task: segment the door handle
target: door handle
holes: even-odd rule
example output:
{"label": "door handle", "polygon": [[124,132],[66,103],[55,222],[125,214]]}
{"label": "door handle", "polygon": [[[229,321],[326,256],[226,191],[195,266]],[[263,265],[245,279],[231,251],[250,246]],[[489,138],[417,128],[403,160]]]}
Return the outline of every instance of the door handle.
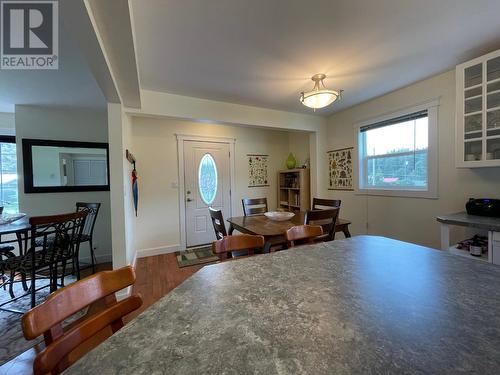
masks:
{"label": "door handle", "polygon": [[193,199],[189,198],[187,198],[186,201],[189,202],[193,201]]}

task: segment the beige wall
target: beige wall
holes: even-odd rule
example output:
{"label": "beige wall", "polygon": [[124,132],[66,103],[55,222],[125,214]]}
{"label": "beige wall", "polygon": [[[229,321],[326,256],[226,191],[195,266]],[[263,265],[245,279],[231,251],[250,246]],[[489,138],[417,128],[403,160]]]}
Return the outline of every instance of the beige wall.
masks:
{"label": "beige wall", "polygon": [[[419,104],[431,99],[440,98],[440,104],[438,118],[439,137],[438,142],[439,166],[439,199],[403,198],[393,197],[359,196],[352,192],[328,191],[325,185],[320,186],[323,195],[342,199],[342,217],[353,220],[352,232],[356,234],[367,233],[386,236],[439,248],[439,226],[435,219],[436,215],[464,210],[465,201],[470,197],[485,197],[500,198],[500,168],[464,169],[456,169],[455,164],[454,140],[455,136],[455,71],[449,71],[338,113],[330,117],[328,128],[328,149],[353,146],[355,142],[353,125],[358,122]],[[451,234],[457,239],[463,234],[459,230]]]}
{"label": "beige wall", "polygon": [[[77,201],[102,203],[94,233],[94,247],[97,247],[96,255],[99,261],[111,261],[111,223],[109,191],[95,192],[43,193],[29,194],[24,194],[23,175],[22,138],[98,142],[108,142],[107,120],[105,111],[100,112],[83,110],[17,105],[15,119],[17,145],[19,184],[19,204],[20,212],[24,212],[31,216],[40,215],[47,215],[68,212],[73,212]],[[88,257],[88,245],[82,245],[82,258]]]}
{"label": "beige wall", "polygon": [[297,166],[302,166],[306,160],[310,158],[310,149],[309,134],[302,132],[290,132],[288,136],[289,136],[289,151],[293,153],[297,161]]}
{"label": "beige wall", "polygon": [[[178,188],[178,162],[176,134],[184,134],[217,137],[228,137],[235,138],[235,188],[232,201],[233,211],[237,216],[242,214],[241,201],[242,197],[267,197],[271,209],[276,207],[277,181],[277,171],[283,167],[289,151],[296,153],[303,152],[302,148],[308,148],[308,142],[290,142],[288,132],[248,127],[211,124],[178,120],[143,117],[134,117],[132,129],[133,151],[138,161],[137,166],[140,184],[139,215],[137,220],[136,247],[139,251],[155,249],[159,250],[177,246],[180,244]],[[271,182],[269,187],[248,188],[248,170],[246,154],[253,154],[257,153],[268,154],[270,158],[269,173]],[[301,133],[303,138],[308,140],[308,133]]]}

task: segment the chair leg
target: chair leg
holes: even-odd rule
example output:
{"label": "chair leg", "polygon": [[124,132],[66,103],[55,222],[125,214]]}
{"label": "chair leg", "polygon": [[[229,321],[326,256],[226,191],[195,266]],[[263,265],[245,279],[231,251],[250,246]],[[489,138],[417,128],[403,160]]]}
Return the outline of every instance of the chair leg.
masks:
{"label": "chair leg", "polygon": [[96,273],[95,272],[95,267],[97,262],[96,261],[95,253],[93,248],[93,244],[92,237],[89,241],[90,251],[91,260],[92,268],[92,274]]}
{"label": "chair leg", "polygon": [[36,304],[36,273],[34,265],[34,261],[33,264],[32,262],[33,266],[31,268],[31,287],[30,285],[31,291],[31,308],[34,308]]}
{"label": "chair leg", "polygon": [[24,291],[26,291],[28,290],[27,279],[27,275],[25,271],[22,271],[21,274],[22,288],[23,286]]}
{"label": "chair leg", "polygon": [[58,277],[58,262],[56,262],[54,266],[53,283],[53,291],[56,291],[58,288],[58,283],[57,285]]}
{"label": "chair leg", "polygon": [[76,256],[73,257],[75,263],[76,271],[77,280],[79,280],[81,279],[80,268],[79,259],[79,255],[77,252]]}
{"label": "chair leg", "polygon": [[[63,287],[65,286],[64,282],[66,269],[67,264],[67,260],[65,257],[62,261],[62,269],[61,282],[61,286]],[[56,278],[57,280],[57,276],[56,274]]]}
{"label": "chair leg", "polygon": [[10,274],[9,291],[9,295],[10,293],[11,298],[15,298],[15,293],[14,295],[13,288],[15,275],[15,271],[12,270]]}

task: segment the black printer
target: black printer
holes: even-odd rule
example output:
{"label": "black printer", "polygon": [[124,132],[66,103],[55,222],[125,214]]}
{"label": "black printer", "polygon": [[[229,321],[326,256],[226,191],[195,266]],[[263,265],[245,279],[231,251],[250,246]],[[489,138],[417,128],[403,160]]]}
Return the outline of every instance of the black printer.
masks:
{"label": "black printer", "polygon": [[473,215],[493,217],[500,217],[500,199],[490,199],[486,198],[478,199],[470,198],[466,205],[466,210],[469,215]]}

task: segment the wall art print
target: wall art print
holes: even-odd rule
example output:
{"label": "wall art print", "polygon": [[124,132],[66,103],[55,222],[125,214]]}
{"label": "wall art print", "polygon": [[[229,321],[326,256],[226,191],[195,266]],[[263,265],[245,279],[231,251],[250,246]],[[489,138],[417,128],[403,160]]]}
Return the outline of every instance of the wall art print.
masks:
{"label": "wall art print", "polygon": [[268,165],[269,157],[268,155],[254,154],[247,154],[248,160],[248,164],[249,178],[248,187],[258,187],[269,186],[268,173]]}
{"label": "wall art print", "polygon": [[347,148],[328,151],[329,171],[329,190],[353,190],[353,174],[352,165],[353,147]]}

